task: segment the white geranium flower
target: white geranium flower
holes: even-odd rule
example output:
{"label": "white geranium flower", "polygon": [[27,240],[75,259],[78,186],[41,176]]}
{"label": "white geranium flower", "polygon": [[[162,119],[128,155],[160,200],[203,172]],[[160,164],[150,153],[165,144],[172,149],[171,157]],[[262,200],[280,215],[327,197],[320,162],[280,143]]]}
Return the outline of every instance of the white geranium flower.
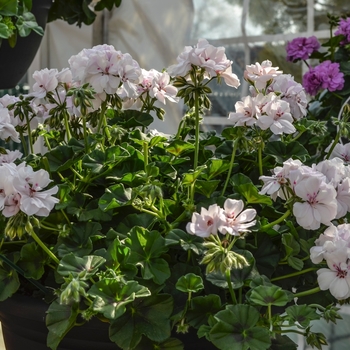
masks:
{"label": "white geranium flower", "polygon": [[19,134],[16,130],[12,122],[9,112],[7,108],[0,108],[0,139],[5,140],[9,138],[15,142],[20,143]]}
{"label": "white geranium flower", "polygon": [[208,237],[212,234],[216,235],[217,233],[219,221],[219,216],[222,209],[216,204],[214,204],[209,206],[208,210],[203,207],[202,206],[200,214],[194,212],[192,215],[192,222],[187,223],[186,229],[189,234],[196,235],[200,237]]}
{"label": "white geranium flower", "polygon": [[239,101],[235,103],[235,108],[236,112],[230,112],[228,118],[229,120],[233,122],[235,126],[250,126],[254,125],[257,121],[257,114],[259,110],[255,103],[254,99],[250,96],[245,96],[242,101]]}
{"label": "white geranium flower", "polygon": [[275,99],[266,105],[263,109],[263,114],[258,118],[257,125],[263,130],[270,129],[275,135],[279,135],[284,133],[289,134],[294,133],[296,130],[292,124],[293,120],[290,110],[289,104],[285,101],[279,99]]}
{"label": "white geranium flower", "polygon": [[[350,161],[350,143],[342,144],[338,143],[334,148],[330,155],[330,159],[337,157],[341,159],[346,163],[349,163]],[[328,152],[330,149],[332,145],[331,143],[325,150],[325,152]]]}
{"label": "white geranium flower", "polygon": [[334,187],[322,181],[319,177],[310,175],[309,177],[304,178],[297,183],[294,188],[296,195],[301,198],[304,202],[296,202],[293,206],[293,213],[299,225],[308,230],[314,230],[319,228],[321,223],[329,226],[332,220],[336,217],[337,211],[336,191],[335,191]]}
{"label": "white geranium flower", "polygon": [[341,180],[345,178],[345,166],[343,160],[337,157],[334,157],[334,158],[327,160],[322,161],[315,166],[316,170],[322,173],[326,176],[328,182],[332,182],[333,185],[336,186],[341,182]]}
{"label": "white geranium flower", "polygon": [[232,73],[232,61],[228,60],[226,56],[224,47],[215,47],[209,43],[206,39],[201,38],[194,47],[186,46],[181,54],[177,58],[177,64],[168,67],[167,72],[172,76],[181,76],[185,77],[191,69],[192,65],[203,68],[205,71],[205,78],[211,78],[217,76],[222,77],[227,85],[236,88],[241,84],[236,74]]}
{"label": "white geranium flower", "polygon": [[13,163],[16,159],[20,159],[21,158],[23,154],[18,150],[10,151],[11,150],[6,150],[6,154],[0,154],[0,163]]}
{"label": "white geranium flower", "polygon": [[336,218],[338,219],[343,217],[348,213],[346,212],[350,212],[350,178],[346,177],[337,187],[337,195],[336,199],[338,204],[337,209],[337,213]]}
{"label": "white geranium flower", "polygon": [[57,80],[58,70],[56,69],[48,69],[46,68],[39,71],[35,71],[33,74],[33,77],[36,82],[33,86],[33,91],[32,95],[38,98],[42,98],[46,96],[47,92],[49,92],[55,90],[58,85],[58,78]]}
{"label": "white geranium flower", "polygon": [[170,77],[168,73],[167,72],[159,73],[161,72],[156,72],[153,79],[152,86],[150,90],[150,96],[155,98],[163,104],[165,105],[166,103],[166,99],[170,100],[172,102],[178,102],[180,98],[176,97],[178,91],[176,87],[172,86],[170,83]]}
{"label": "white geranium flower", "polygon": [[278,92],[281,99],[289,103],[291,114],[296,121],[307,115],[307,110],[308,100],[306,94],[302,85],[294,80],[294,77],[289,74],[282,74],[274,77],[273,83],[269,86],[268,91]]}
{"label": "white geranium flower", "polygon": [[259,90],[265,89],[268,82],[273,80],[273,78],[283,73],[277,69],[280,67],[272,67],[272,62],[268,60],[264,60],[261,64],[257,62],[254,64],[246,66],[246,70],[244,72],[244,77],[245,79],[254,83],[255,87]]}
{"label": "white geranium flower", "polygon": [[[332,224],[324,231],[324,233],[320,235],[318,239],[315,240],[315,245],[310,250],[310,257],[311,261],[315,264],[319,264],[323,259],[326,259],[328,253],[332,253],[337,250],[346,246],[347,240],[343,240],[347,236],[343,234],[339,236],[339,231],[337,227]],[[345,227],[341,230],[344,231]]]}
{"label": "white geranium flower", "polygon": [[[58,198],[51,196],[58,192],[58,188],[57,186],[45,191],[42,190],[51,182],[48,172],[43,169],[41,169],[35,173],[29,165],[22,163],[17,167],[17,176],[14,178],[12,183],[15,190],[15,193],[20,195],[19,207],[21,211],[28,215],[48,216],[55,204],[59,202]],[[16,195],[15,199],[19,199]],[[5,167],[8,164],[4,164]]]}
{"label": "white geranium flower", "polygon": [[227,199],[224,204],[224,210],[220,214],[220,219],[221,221],[218,230],[223,234],[228,233],[232,235],[239,235],[243,232],[247,232],[251,231],[247,228],[254,226],[257,220],[253,220],[256,215],[256,209],[248,209],[244,210],[244,204],[242,200]]}
{"label": "white geranium flower", "polygon": [[340,300],[347,299],[350,295],[350,266],[348,262],[348,254],[346,249],[338,250],[327,257],[327,262],[328,268],[323,268],[317,271],[318,277],[318,283],[321,290],[325,290],[329,289],[330,293],[337,299]]}
{"label": "white geranium flower", "polygon": [[285,196],[280,190],[282,185],[283,186],[289,183],[283,168],[281,167],[277,167],[273,170],[274,174],[271,176],[260,176],[259,179],[265,183],[259,193],[262,194],[266,194],[270,195],[273,200],[275,201],[278,195],[279,196],[284,198]]}

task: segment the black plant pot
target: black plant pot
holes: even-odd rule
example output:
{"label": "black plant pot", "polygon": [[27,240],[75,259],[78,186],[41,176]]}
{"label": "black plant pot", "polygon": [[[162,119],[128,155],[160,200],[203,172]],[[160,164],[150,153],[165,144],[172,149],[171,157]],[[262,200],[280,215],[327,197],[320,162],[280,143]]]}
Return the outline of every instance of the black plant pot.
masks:
{"label": "black plant pot", "polygon": [[[43,37],[32,31],[28,37],[18,37],[16,45],[13,49],[10,47],[7,40],[3,38],[0,50],[0,89],[11,89],[15,87],[25,75],[35,56],[41,43],[42,38]],[[52,4],[52,0],[33,0],[32,12],[35,16],[38,23],[44,30],[45,28],[49,10]]]}
{"label": "black plant pot", "polygon": [[[46,313],[48,305],[40,299],[19,295],[15,295],[4,301],[0,302],[0,318],[6,350],[48,350],[46,342],[48,331],[45,324]],[[65,337],[58,346],[58,350],[115,350],[119,348],[110,341],[108,334],[108,324],[92,318],[92,320],[79,327],[74,327]]]}

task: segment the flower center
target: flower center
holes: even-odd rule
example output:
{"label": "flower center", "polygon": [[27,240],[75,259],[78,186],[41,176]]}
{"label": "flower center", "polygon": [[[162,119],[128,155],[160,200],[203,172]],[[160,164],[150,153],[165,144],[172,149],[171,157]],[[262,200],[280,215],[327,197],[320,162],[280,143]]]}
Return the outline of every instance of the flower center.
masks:
{"label": "flower center", "polygon": [[207,225],[208,227],[213,225],[213,221],[214,220],[210,219],[207,221]]}
{"label": "flower center", "polygon": [[312,205],[318,204],[317,195],[318,193],[315,192],[311,194],[309,192],[307,195],[307,200],[311,206]]}
{"label": "flower center", "polygon": [[347,270],[343,270],[340,266],[334,264],[333,267],[335,268],[337,275],[337,277],[341,279],[346,278],[348,272]]}

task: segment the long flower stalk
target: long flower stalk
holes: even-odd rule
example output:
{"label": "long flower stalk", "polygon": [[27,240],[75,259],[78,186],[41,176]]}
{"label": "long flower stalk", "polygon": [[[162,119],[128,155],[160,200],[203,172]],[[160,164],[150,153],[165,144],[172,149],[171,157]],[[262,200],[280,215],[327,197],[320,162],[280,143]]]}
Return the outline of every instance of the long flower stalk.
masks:
{"label": "long flower stalk", "polygon": [[230,165],[227,175],[225,183],[223,189],[221,193],[221,194],[223,197],[225,193],[230,179],[234,163],[235,157],[237,151],[239,140],[239,138],[234,141],[234,145],[231,156]]}

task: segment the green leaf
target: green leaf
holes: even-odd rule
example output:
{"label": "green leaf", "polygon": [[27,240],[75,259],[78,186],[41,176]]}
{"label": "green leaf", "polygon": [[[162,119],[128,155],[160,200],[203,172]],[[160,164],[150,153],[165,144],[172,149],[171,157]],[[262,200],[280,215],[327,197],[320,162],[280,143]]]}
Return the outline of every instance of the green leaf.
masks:
{"label": "green leaf", "polygon": [[194,149],[194,145],[191,143],[176,139],[176,140],[173,141],[169,143],[170,144],[166,147],[166,151],[176,156],[178,156],[185,151]]}
{"label": "green leaf", "polygon": [[162,258],[159,257],[168,251],[168,249],[165,245],[165,240],[158,231],[148,231],[147,229],[140,227],[134,227],[129,233],[125,243],[130,248],[131,252],[129,262],[141,267],[141,274],[144,279],[151,279],[158,284],[162,284],[171,275],[168,263]]}
{"label": "green leaf", "polygon": [[45,270],[44,267],[47,262],[47,255],[42,248],[38,246],[35,242],[31,242],[24,245],[21,249],[21,258],[18,264],[22,269],[25,273],[25,276],[37,280],[43,275]]}
{"label": "green leaf", "polygon": [[192,273],[185,274],[187,275],[181,277],[176,284],[176,289],[186,293],[191,292],[195,293],[203,289],[204,289],[203,281],[201,277]]}
{"label": "green leaf", "polygon": [[196,180],[206,168],[206,166],[198,166],[195,171],[183,174],[183,179],[182,183],[185,185],[190,185],[196,181]]}
{"label": "green leaf", "polygon": [[305,328],[309,326],[311,321],[320,319],[321,317],[316,311],[315,309],[307,305],[292,305],[286,309],[286,312],[288,316],[289,325],[294,326],[296,322],[297,323],[301,325],[301,326]]}
{"label": "green leaf", "polygon": [[236,192],[237,192],[246,198],[247,203],[253,204],[263,204],[272,205],[272,201],[270,197],[264,195],[260,195],[258,190],[256,186],[252,183],[251,179],[245,175],[240,173],[241,174],[235,174],[235,175],[231,177],[231,182]]}
{"label": "green leaf", "polygon": [[0,301],[4,301],[5,300],[18,290],[20,286],[19,278],[17,272],[9,267],[9,266],[2,262],[0,264]]}
{"label": "green leaf", "polygon": [[282,306],[286,305],[289,300],[287,293],[279,287],[274,285],[268,286],[261,285],[256,287],[252,289],[249,298],[250,301],[256,305],[269,306],[273,305],[278,306]]}
{"label": "green leaf", "polygon": [[269,141],[266,145],[264,151],[267,155],[271,155],[280,165],[285,161],[290,158],[299,158],[304,163],[309,156],[308,151],[299,143],[295,141],[290,143],[286,144],[280,141]]}
{"label": "green leaf", "polygon": [[0,23],[0,38],[7,39],[11,36],[11,30],[9,30],[9,28],[6,24],[2,23]]}
{"label": "green leaf", "polygon": [[71,231],[69,235],[62,236],[58,238],[57,245],[58,255],[61,257],[72,252],[77,256],[83,256],[91,253],[93,246],[92,241],[92,237],[100,235],[101,225],[95,222],[88,222],[84,223],[76,223],[71,227]]}
{"label": "green leaf", "polygon": [[241,305],[228,305],[225,310],[218,312],[215,316],[217,322],[212,328],[210,332],[210,339],[216,347],[222,350],[249,350],[264,350],[269,348],[271,344],[270,334],[267,328],[255,326],[259,319],[259,313],[255,308],[249,305],[239,304]]}
{"label": "green leaf", "polygon": [[274,338],[271,339],[271,346],[270,350],[297,350],[298,346],[292,339],[285,335],[283,336],[276,334]]}
{"label": "green leaf", "polygon": [[130,156],[129,152],[120,146],[109,147],[105,152],[97,149],[93,151],[89,154],[85,155],[82,160],[83,164],[83,167],[90,169],[92,173],[97,174],[105,171],[116,166],[125,159]]}
{"label": "green leaf", "polygon": [[72,328],[75,326],[75,322],[78,314],[77,309],[78,308],[74,308],[70,305],[60,305],[58,301],[53,301],[49,306],[46,318],[46,325],[49,331],[47,340],[47,344],[53,349],[55,350],[60,342],[68,332]]}
{"label": "green leaf", "polygon": [[200,255],[205,249],[203,245],[203,239],[195,235],[191,235],[180,229],[172,229],[168,234],[165,239],[165,244],[168,246],[173,245],[180,244],[182,248],[186,251],[190,250],[194,251],[197,255]]}
{"label": "green leaf", "polygon": [[50,151],[45,154],[45,156],[49,162],[50,170],[54,172],[60,172],[67,169],[77,162],[78,157],[79,159],[79,154],[75,153],[72,147],[68,146],[57,146],[57,147]]}
{"label": "green leaf", "polygon": [[18,11],[18,1],[8,0],[3,0],[1,1],[0,2],[0,14],[4,16],[13,16],[17,15]]}
{"label": "green leaf", "polygon": [[197,329],[202,325],[207,323],[209,317],[214,315],[221,310],[221,301],[219,295],[210,294],[210,295],[195,297],[191,299],[191,306],[187,312],[186,317],[187,322],[193,327]]}
{"label": "green leaf", "polygon": [[150,340],[150,339],[143,337],[141,341],[134,349],[137,350],[153,349],[162,350],[184,350],[184,347],[182,342],[178,339],[174,338],[170,338],[162,342],[155,342]]}
{"label": "green leaf", "polygon": [[210,198],[215,190],[216,190],[218,186],[221,182],[220,180],[198,180],[198,178],[195,184],[195,191],[204,195],[208,198]]}
{"label": "green leaf", "polygon": [[137,273],[137,267],[133,264],[128,262],[130,254],[130,248],[120,241],[118,237],[114,239],[113,243],[109,244],[106,257],[107,260],[106,265],[111,268],[112,268],[115,273],[121,275],[125,276],[129,279],[133,279]]}
{"label": "green leaf", "polygon": [[230,166],[230,162],[226,160],[214,158],[210,159],[206,162],[207,170],[203,175],[207,180],[211,180],[218,177],[218,175],[222,174],[228,170]]}
{"label": "green leaf", "polygon": [[67,276],[71,275],[74,277],[79,277],[86,280],[93,276],[101,265],[105,262],[104,258],[97,256],[89,255],[91,256],[78,257],[73,254],[75,253],[69,253],[63,257],[56,271],[63,276]]}
{"label": "green leaf", "polygon": [[148,127],[154,120],[154,119],[150,114],[141,112],[136,110],[124,110],[122,114],[114,118],[111,122],[112,123],[120,124],[120,125],[126,129],[129,129],[141,126],[142,127]]}
{"label": "green leaf", "polygon": [[107,318],[111,320],[116,319],[122,315],[123,315],[126,309],[126,305],[132,302],[137,298],[149,296],[151,294],[148,288],[138,284],[136,281],[127,281],[127,282],[113,278],[108,278],[97,282],[92,286],[88,292],[88,294],[94,298],[93,306],[93,310],[102,313]]}
{"label": "green leaf", "polygon": [[282,242],[286,252],[286,259],[288,264],[297,270],[301,270],[304,266],[303,261],[298,258],[294,257],[300,252],[300,245],[297,241],[292,234],[293,233],[287,232],[289,233],[283,233],[282,236]]}
{"label": "green leaf", "polygon": [[147,213],[133,213],[135,214],[130,214],[128,215],[117,225],[116,230],[118,232],[126,235],[132,228],[136,226],[140,226],[146,228],[150,228],[158,218],[154,218],[156,217]]}
{"label": "green leaf", "polygon": [[267,277],[271,277],[275,270],[278,263],[280,259],[280,252],[277,246],[274,244],[272,239],[265,233],[260,232],[257,236],[257,241],[256,246],[252,247],[248,246],[247,248],[251,251],[255,259],[256,267],[260,274],[266,275]]}
{"label": "green leaf", "polygon": [[292,256],[288,256],[287,261],[288,265],[299,271],[301,271],[302,270],[304,266],[304,262],[300,259],[296,257]]}
{"label": "green leaf", "polygon": [[104,211],[105,211],[127,205],[131,205],[132,195],[132,188],[124,188],[123,184],[116,184],[106,189],[106,193],[100,198],[99,203],[99,207]]}
{"label": "green leaf", "polygon": [[171,330],[170,317],[172,313],[173,307],[172,297],[169,295],[162,295],[156,295],[143,299],[135,300],[135,301],[123,316],[113,321],[110,326],[110,337],[122,350],[134,349],[140,341],[143,335],[156,342],[162,342],[171,336]]}

